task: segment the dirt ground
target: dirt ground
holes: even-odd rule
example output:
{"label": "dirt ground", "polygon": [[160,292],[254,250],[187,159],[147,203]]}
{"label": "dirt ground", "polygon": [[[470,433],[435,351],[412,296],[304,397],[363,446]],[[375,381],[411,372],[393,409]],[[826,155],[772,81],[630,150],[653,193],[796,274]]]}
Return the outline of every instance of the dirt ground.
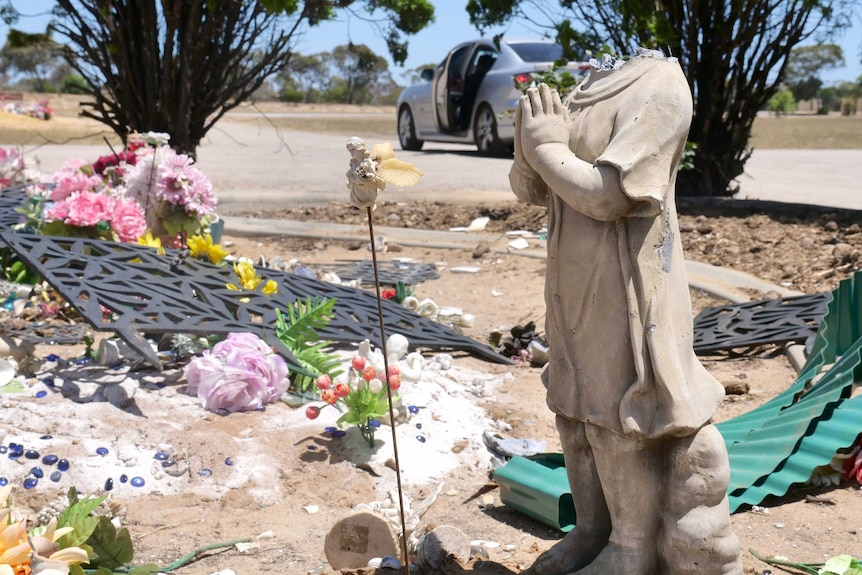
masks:
{"label": "dirt ground", "polygon": [[[101,428],[139,448],[169,443],[192,460],[219,462],[230,456],[237,460],[235,483],[212,488],[191,472],[174,480],[172,492],[136,494],[132,487],[117,484],[110,496],[126,507],[123,521],[135,542],[136,562],[167,564],[198,546],[267,534],[252,548],[242,552],[233,547],[210,551],[178,572],[191,574],[236,573],[332,574],[322,548],[328,531],[356,505],[380,500],[394,483],[392,468],[363,464],[364,459],[310,423],[286,404],[273,404],[265,411],[219,416],[202,411],[184,392],[178,372],[140,376],[167,380],[170,386],[142,385],[135,397],[141,412],[134,416],[109,404],[72,405],[72,418],[80,424],[81,444],[93,445]],[[859,213],[745,203],[682,201],[681,227],[687,258],[743,270],[782,286],[809,293],[831,289],[861,265],[862,240]],[[422,526],[448,525],[459,528],[472,540],[484,542],[489,557],[440,569],[440,573],[482,573],[498,575],[519,573],[562,534],[503,505],[490,478],[491,466],[484,455],[480,437],[469,436],[442,448],[454,454],[469,446],[458,466],[437,477],[431,469],[420,469],[435,481],[408,485],[405,493],[415,501],[429,495],[439,481],[446,481],[441,493],[424,517]],[[474,315],[476,322],[463,333],[485,343],[490,334],[535,320],[540,327],[545,314],[542,293],[544,260],[517,255],[407,247],[395,248],[380,259],[405,258],[437,265],[441,277],[415,286],[416,294]],[[813,563],[841,553],[859,556],[862,544],[862,492],[856,484],[832,488],[795,488],[790,495],[732,516],[741,544],[746,573],[781,572],[755,559],[750,552]],[[559,448],[552,417],[545,405],[537,367],[498,365],[455,354],[452,397],[462,397],[480,378],[484,383],[471,399],[495,426],[513,437],[546,440],[548,451]],[[752,409],[788,386],[796,375],[780,348],[765,346],[737,354],[721,354],[700,358],[722,384],[748,384],[748,393],[728,396],[715,418],[720,421]],[[490,230],[541,230],[544,210],[508,203],[467,209],[463,206],[382,204],[374,215],[379,225],[442,229],[468,225],[475,217],[488,216]],[[250,238],[226,237],[224,242],[235,255],[295,258],[306,266],[370,257],[365,246],[332,241],[273,237]],[[446,415],[441,409],[398,427],[400,451],[421,453],[424,444],[414,441],[420,425],[431,439]],[[365,217],[345,205],[283,211],[278,217],[353,223]],[[38,489],[15,490],[16,501],[36,511],[62,492],[45,481]],[[81,353],[80,346],[39,346],[35,355],[43,361],[51,352],[70,359]],[[39,407],[31,397],[17,401],[7,396],[1,400],[6,415],[19,408],[36,415]],[[722,302],[702,293],[692,292],[694,312]],[[43,421],[27,430],[44,433],[71,423]],[[0,436],[15,437],[15,423],[4,415],[0,424]],[[453,267],[477,267],[477,273],[453,273]],[[819,503],[805,502],[811,494],[822,496]],[[59,395],[49,399],[58,404],[69,401]],[[430,458],[413,466],[434,465]]]}

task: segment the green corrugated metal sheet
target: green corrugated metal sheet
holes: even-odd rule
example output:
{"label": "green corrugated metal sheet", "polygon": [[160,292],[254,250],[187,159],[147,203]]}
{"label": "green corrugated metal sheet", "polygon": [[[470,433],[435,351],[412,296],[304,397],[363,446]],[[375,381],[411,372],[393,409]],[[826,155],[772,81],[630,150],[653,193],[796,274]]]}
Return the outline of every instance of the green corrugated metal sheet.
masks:
{"label": "green corrugated metal sheet", "polygon": [[838,448],[850,446],[862,430],[862,398],[849,399],[854,383],[862,381],[862,275],[858,273],[843,281],[833,294],[810,355],[798,378],[787,390],[760,408],[717,426],[724,436],[730,458],[731,480],[729,491],[731,512],[743,505],[760,503],[768,495],[784,495],[792,484],[806,482],[815,467],[828,464]]}

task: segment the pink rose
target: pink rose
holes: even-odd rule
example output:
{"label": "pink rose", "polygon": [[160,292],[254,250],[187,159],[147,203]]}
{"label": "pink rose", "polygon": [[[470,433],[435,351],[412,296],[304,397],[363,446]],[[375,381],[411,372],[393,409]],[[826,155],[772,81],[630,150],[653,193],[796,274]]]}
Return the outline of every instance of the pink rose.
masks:
{"label": "pink rose", "polygon": [[111,227],[121,242],[134,242],[146,232],[147,226],[146,219],[140,206],[134,200],[128,199],[119,199],[115,201],[114,209],[110,221]]}
{"label": "pink rose", "polygon": [[188,392],[197,394],[205,408],[212,411],[225,410],[230,411],[253,410],[266,403],[277,401],[290,385],[287,365],[282,357],[274,353],[258,336],[248,333],[231,333],[225,340],[215,345],[213,350],[193,359],[184,369],[188,384]]}

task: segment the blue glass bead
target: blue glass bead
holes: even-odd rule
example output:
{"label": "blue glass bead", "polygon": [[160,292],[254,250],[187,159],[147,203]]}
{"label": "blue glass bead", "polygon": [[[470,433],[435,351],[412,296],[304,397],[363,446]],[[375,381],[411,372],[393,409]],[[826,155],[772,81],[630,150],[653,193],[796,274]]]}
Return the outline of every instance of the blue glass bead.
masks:
{"label": "blue glass bead", "polygon": [[224,461],[225,465],[230,466],[234,465],[234,462],[232,458],[231,457],[227,457]]}
{"label": "blue glass bead", "polygon": [[120,483],[121,483],[125,484],[128,480],[128,476],[126,474],[122,474],[119,478]]}
{"label": "blue glass bead", "polygon": [[24,454],[25,458],[30,459],[39,459],[40,455],[38,451],[34,450],[30,449],[32,450],[27,450]]}
{"label": "blue glass bead", "polygon": [[25,489],[30,489],[36,487],[38,484],[38,478],[30,477],[28,477],[24,479],[23,485]]}
{"label": "blue glass bead", "polygon": [[50,387],[55,387],[54,380],[52,377],[47,377],[42,380],[43,381],[41,382]]}
{"label": "blue glass bead", "polygon": [[51,435],[43,435],[39,437],[41,438],[39,439],[44,440],[49,440],[53,438],[53,436]]}
{"label": "blue glass bead", "polygon": [[60,459],[57,464],[57,468],[61,471],[65,472],[69,469],[70,465],[69,461],[66,459]]}
{"label": "blue glass bead", "polygon": [[314,451],[318,449],[319,448],[315,445],[309,445],[308,444],[307,449]]}
{"label": "blue glass bead", "polygon": [[49,455],[45,455],[42,459],[42,463],[46,465],[52,465],[58,462],[59,459],[57,455],[51,454],[47,454]]}
{"label": "blue glass bead", "polygon": [[51,481],[55,482],[59,482],[62,477],[62,473],[59,471],[54,470],[49,477]]}
{"label": "blue glass bead", "polygon": [[409,407],[408,405],[408,411],[412,414],[417,414],[420,408],[414,405],[410,405]]}
{"label": "blue glass bead", "polygon": [[131,479],[131,485],[135,487],[140,487],[144,486],[145,482],[145,480],[141,477],[136,476]]}
{"label": "blue glass bead", "polygon": [[96,450],[96,454],[102,456],[106,456],[109,452],[108,448],[104,447],[98,447]]}
{"label": "blue glass bead", "polygon": [[15,449],[19,447],[20,447],[20,445],[14,442],[10,442],[8,445],[9,448],[14,450]]}
{"label": "blue glass bead", "polygon": [[208,468],[205,468],[200,470],[199,475],[202,477],[208,477],[212,475],[212,470]]}
{"label": "blue glass bead", "polygon": [[105,491],[110,491],[114,488],[114,483],[113,478],[108,478],[105,482],[104,487]]}
{"label": "blue glass bead", "polygon": [[369,421],[369,425],[374,428],[379,428],[381,424],[380,421],[379,421],[375,419],[370,419]]}
{"label": "blue glass bead", "polygon": [[176,461],[174,460],[170,460],[166,461],[162,461],[160,465],[164,468],[170,467],[176,465]]}
{"label": "blue glass bead", "polygon": [[8,459],[16,460],[21,457],[22,453],[15,451],[10,451],[8,455]]}
{"label": "blue glass bead", "polygon": [[8,484],[8,479],[5,477],[0,477],[0,487],[5,486]]}
{"label": "blue glass bead", "polygon": [[91,361],[90,358],[82,357],[83,358],[79,358],[75,359],[75,364],[78,365],[83,365],[88,363]]}
{"label": "blue glass bead", "polygon": [[50,354],[46,357],[46,361],[53,362],[55,362],[59,360],[60,359],[58,355],[54,354]]}
{"label": "blue glass bead", "polygon": [[422,428],[422,423],[416,423],[415,426],[416,428],[421,430]]}
{"label": "blue glass bead", "polygon": [[420,443],[424,443],[426,442],[426,438],[422,435],[417,435],[416,438]]}
{"label": "blue glass bead", "polygon": [[39,467],[32,467],[29,474],[36,478],[42,478],[44,475],[43,470]]}
{"label": "blue glass bead", "polygon": [[43,398],[47,396],[47,391],[43,390],[39,390],[35,395],[36,398]]}
{"label": "blue glass bead", "polygon": [[159,461],[164,461],[169,459],[169,455],[163,451],[159,451],[155,453],[154,458],[155,459]]}
{"label": "blue glass bead", "polygon": [[347,432],[343,430],[336,429],[332,434],[333,439],[334,438],[339,438],[345,436]]}
{"label": "blue glass bead", "polygon": [[8,447],[4,446],[0,446],[0,454],[6,454],[8,451]]}
{"label": "blue glass bead", "polygon": [[325,427],[324,431],[327,433],[333,433],[337,431],[337,427],[331,426],[327,426],[329,427]]}
{"label": "blue glass bead", "polygon": [[266,406],[262,404],[257,407],[258,412],[259,411],[261,411],[261,412],[266,410]]}

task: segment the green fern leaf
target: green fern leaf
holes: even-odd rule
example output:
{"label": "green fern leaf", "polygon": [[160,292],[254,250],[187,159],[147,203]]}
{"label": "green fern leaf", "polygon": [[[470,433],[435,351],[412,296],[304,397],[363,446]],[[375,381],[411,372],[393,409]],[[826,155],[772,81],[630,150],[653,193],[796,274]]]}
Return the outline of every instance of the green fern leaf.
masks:
{"label": "green fern leaf", "polygon": [[318,340],[317,330],[327,326],[333,315],[332,310],[336,301],[334,298],[313,297],[308,296],[305,301],[299,300],[287,308],[287,320],[285,320],[284,314],[277,310],[277,316],[276,335],[283,343],[293,351],[307,343]]}
{"label": "green fern leaf", "polygon": [[105,499],[105,497],[95,498],[86,497],[80,501],[75,487],[71,487],[67,494],[69,505],[60,515],[57,522],[57,527],[73,527],[73,531],[63,536],[59,541],[61,548],[73,546],[80,546],[88,540],[98,525],[100,519],[90,515]]}

